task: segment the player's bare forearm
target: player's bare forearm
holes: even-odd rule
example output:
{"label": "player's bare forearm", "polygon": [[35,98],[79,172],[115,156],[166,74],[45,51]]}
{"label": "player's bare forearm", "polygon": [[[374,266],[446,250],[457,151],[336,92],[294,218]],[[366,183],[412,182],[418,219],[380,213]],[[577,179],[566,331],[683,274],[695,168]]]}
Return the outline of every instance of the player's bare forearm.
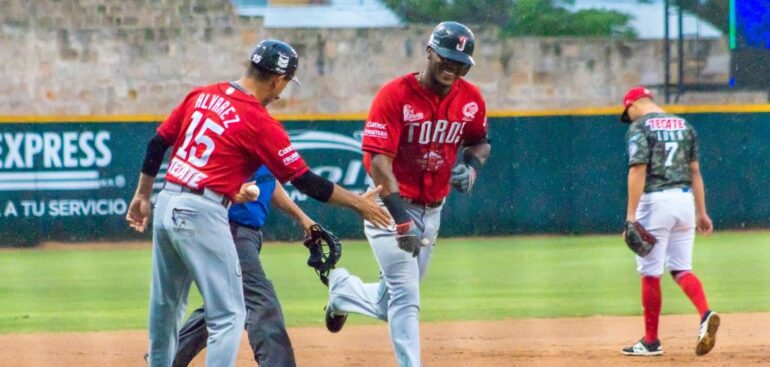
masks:
{"label": "player's bare forearm", "polygon": [[691,176],[691,186],[695,203],[696,215],[696,229],[702,234],[707,236],[711,234],[713,230],[713,224],[711,218],[708,216],[705,201],[705,186],[700,171],[698,162],[690,162]]}
{"label": "player's bare forearm", "polygon": [[396,192],[400,192],[398,182],[393,172],[393,158],[383,154],[375,154],[371,160],[370,175],[375,184],[382,186],[381,198]]}
{"label": "player's bare forearm", "polygon": [[280,182],[276,182],[276,187],[271,198],[271,201],[273,205],[286,213],[295,219],[300,226],[306,231],[308,231],[311,225],[315,223],[287,194]]}
{"label": "player's bare forearm", "polygon": [[135,194],[135,197],[139,197],[149,199],[151,197],[153,184],[155,180],[155,177],[150,176],[143,173],[140,173],[139,181],[137,187]]}
{"label": "player's bare forearm", "polygon": [[691,186],[694,198],[696,211],[696,215],[706,215],[707,211],[706,209],[705,196],[705,187],[699,167],[699,163],[696,161],[690,163],[691,177]]}
{"label": "player's bare forearm", "polygon": [[630,166],[628,176],[628,198],[626,220],[629,221],[636,221],[636,211],[643,192],[645,183],[647,166],[643,164],[639,164]]}
{"label": "player's bare forearm", "polygon": [[358,211],[364,203],[363,195],[359,195],[344,188],[334,183],[334,188],[331,196],[328,201],[328,202],[336,205],[348,207],[354,209]]}

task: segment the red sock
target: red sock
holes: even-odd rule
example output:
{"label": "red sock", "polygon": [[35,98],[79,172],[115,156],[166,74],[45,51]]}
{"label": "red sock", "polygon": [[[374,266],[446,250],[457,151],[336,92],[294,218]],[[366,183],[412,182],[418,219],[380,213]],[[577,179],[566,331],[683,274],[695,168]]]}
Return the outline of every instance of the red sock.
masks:
{"label": "red sock", "polygon": [[644,312],[645,332],[645,342],[650,343],[658,339],[658,326],[662,300],[660,281],[660,277],[646,276],[641,277],[642,288],[641,292],[642,296],[642,304]]}
{"label": "red sock", "polygon": [[701,317],[702,318],[709,309],[706,297],[701,283],[697,277],[690,271],[686,271],[676,275],[675,280],[687,296],[695,306]]}

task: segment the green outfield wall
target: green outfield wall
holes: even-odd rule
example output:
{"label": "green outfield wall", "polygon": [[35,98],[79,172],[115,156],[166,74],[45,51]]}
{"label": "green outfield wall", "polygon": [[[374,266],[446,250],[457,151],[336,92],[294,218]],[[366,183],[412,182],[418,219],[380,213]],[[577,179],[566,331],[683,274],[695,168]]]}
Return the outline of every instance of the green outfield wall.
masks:
{"label": "green outfield wall", "polygon": [[[493,148],[490,160],[482,170],[473,192],[469,195],[451,194],[445,206],[441,232],[445,236],[522,234],[539,233],[606,233],[619,231],[625,213],[626,165],[624,136],[626,125],[619,123],[615,114],[579,114],[574,115],[508,116],[491,117],[489,123]],[[146,143],[154,133],[158,118],[137,117],[135,122],[126,117],[118,119],[50,119],[46,120],[2,118],[0,127],[0,245],[25,245],[41,241],[125,240],[150,237],[132,233],[124,223],[125,212],[134,191]],[[770,147],[770,112],[700,112],[683,114],[698,130],[701,146],[701,165],[706,185],[709,210],[717,229],[770,228]],[[359,149],[362,120],[298,120],[285,121],[294,145],[316,172],[351,190],[364,190],[368,184]],[[362,226],[357,216],[340,208],[321,205],[306,197],[289,185],[286,190],[312,217],[345,238],[362,237]],[[268,221],[266,236],[272,239],[295,239],[301,235],[300,229],[285,216],[275,213]],[[161,187],[165,164],[156,182],[156,193]]]}

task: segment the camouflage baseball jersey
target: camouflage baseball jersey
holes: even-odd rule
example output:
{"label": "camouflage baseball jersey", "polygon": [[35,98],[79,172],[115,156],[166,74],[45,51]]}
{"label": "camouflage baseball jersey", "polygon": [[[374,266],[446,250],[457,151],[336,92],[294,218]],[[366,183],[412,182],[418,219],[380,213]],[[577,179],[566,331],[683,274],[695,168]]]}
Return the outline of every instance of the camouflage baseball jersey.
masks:
{"label": "camouflage baseball jersey", "polygon": [[630,125],[626,135],[627,147],[627,152],[629,156],[629,166],[640,164],[647,164],[647,171],[644,192],[652,192],[672,188],[685,187],[691,185],[691,178],[690,163],[698,160],[698,147],[696,131],[682,118],[677,116],[663,113],[650,113],[635,121]]}

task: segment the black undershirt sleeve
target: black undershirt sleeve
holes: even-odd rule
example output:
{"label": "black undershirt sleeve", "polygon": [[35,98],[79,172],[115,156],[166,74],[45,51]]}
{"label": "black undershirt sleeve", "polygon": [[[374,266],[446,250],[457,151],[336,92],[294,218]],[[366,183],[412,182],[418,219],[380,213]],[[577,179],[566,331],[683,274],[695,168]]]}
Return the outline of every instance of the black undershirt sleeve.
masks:
{"label": "black undershirt sleeve", "polygon": [[155,177],[159,170],[166,151],[170,144],[165,141],[160,135],[156,134],[147,145],[146,153],[141,171],[144,174],[148,176]]}
{"label": "black undershirt sleeve", "polygon": [[321,202],[327,202],[332,195],[334,188],[334,184],[330,181],[319,176],[310,170],[290,182],[303,193]]}

